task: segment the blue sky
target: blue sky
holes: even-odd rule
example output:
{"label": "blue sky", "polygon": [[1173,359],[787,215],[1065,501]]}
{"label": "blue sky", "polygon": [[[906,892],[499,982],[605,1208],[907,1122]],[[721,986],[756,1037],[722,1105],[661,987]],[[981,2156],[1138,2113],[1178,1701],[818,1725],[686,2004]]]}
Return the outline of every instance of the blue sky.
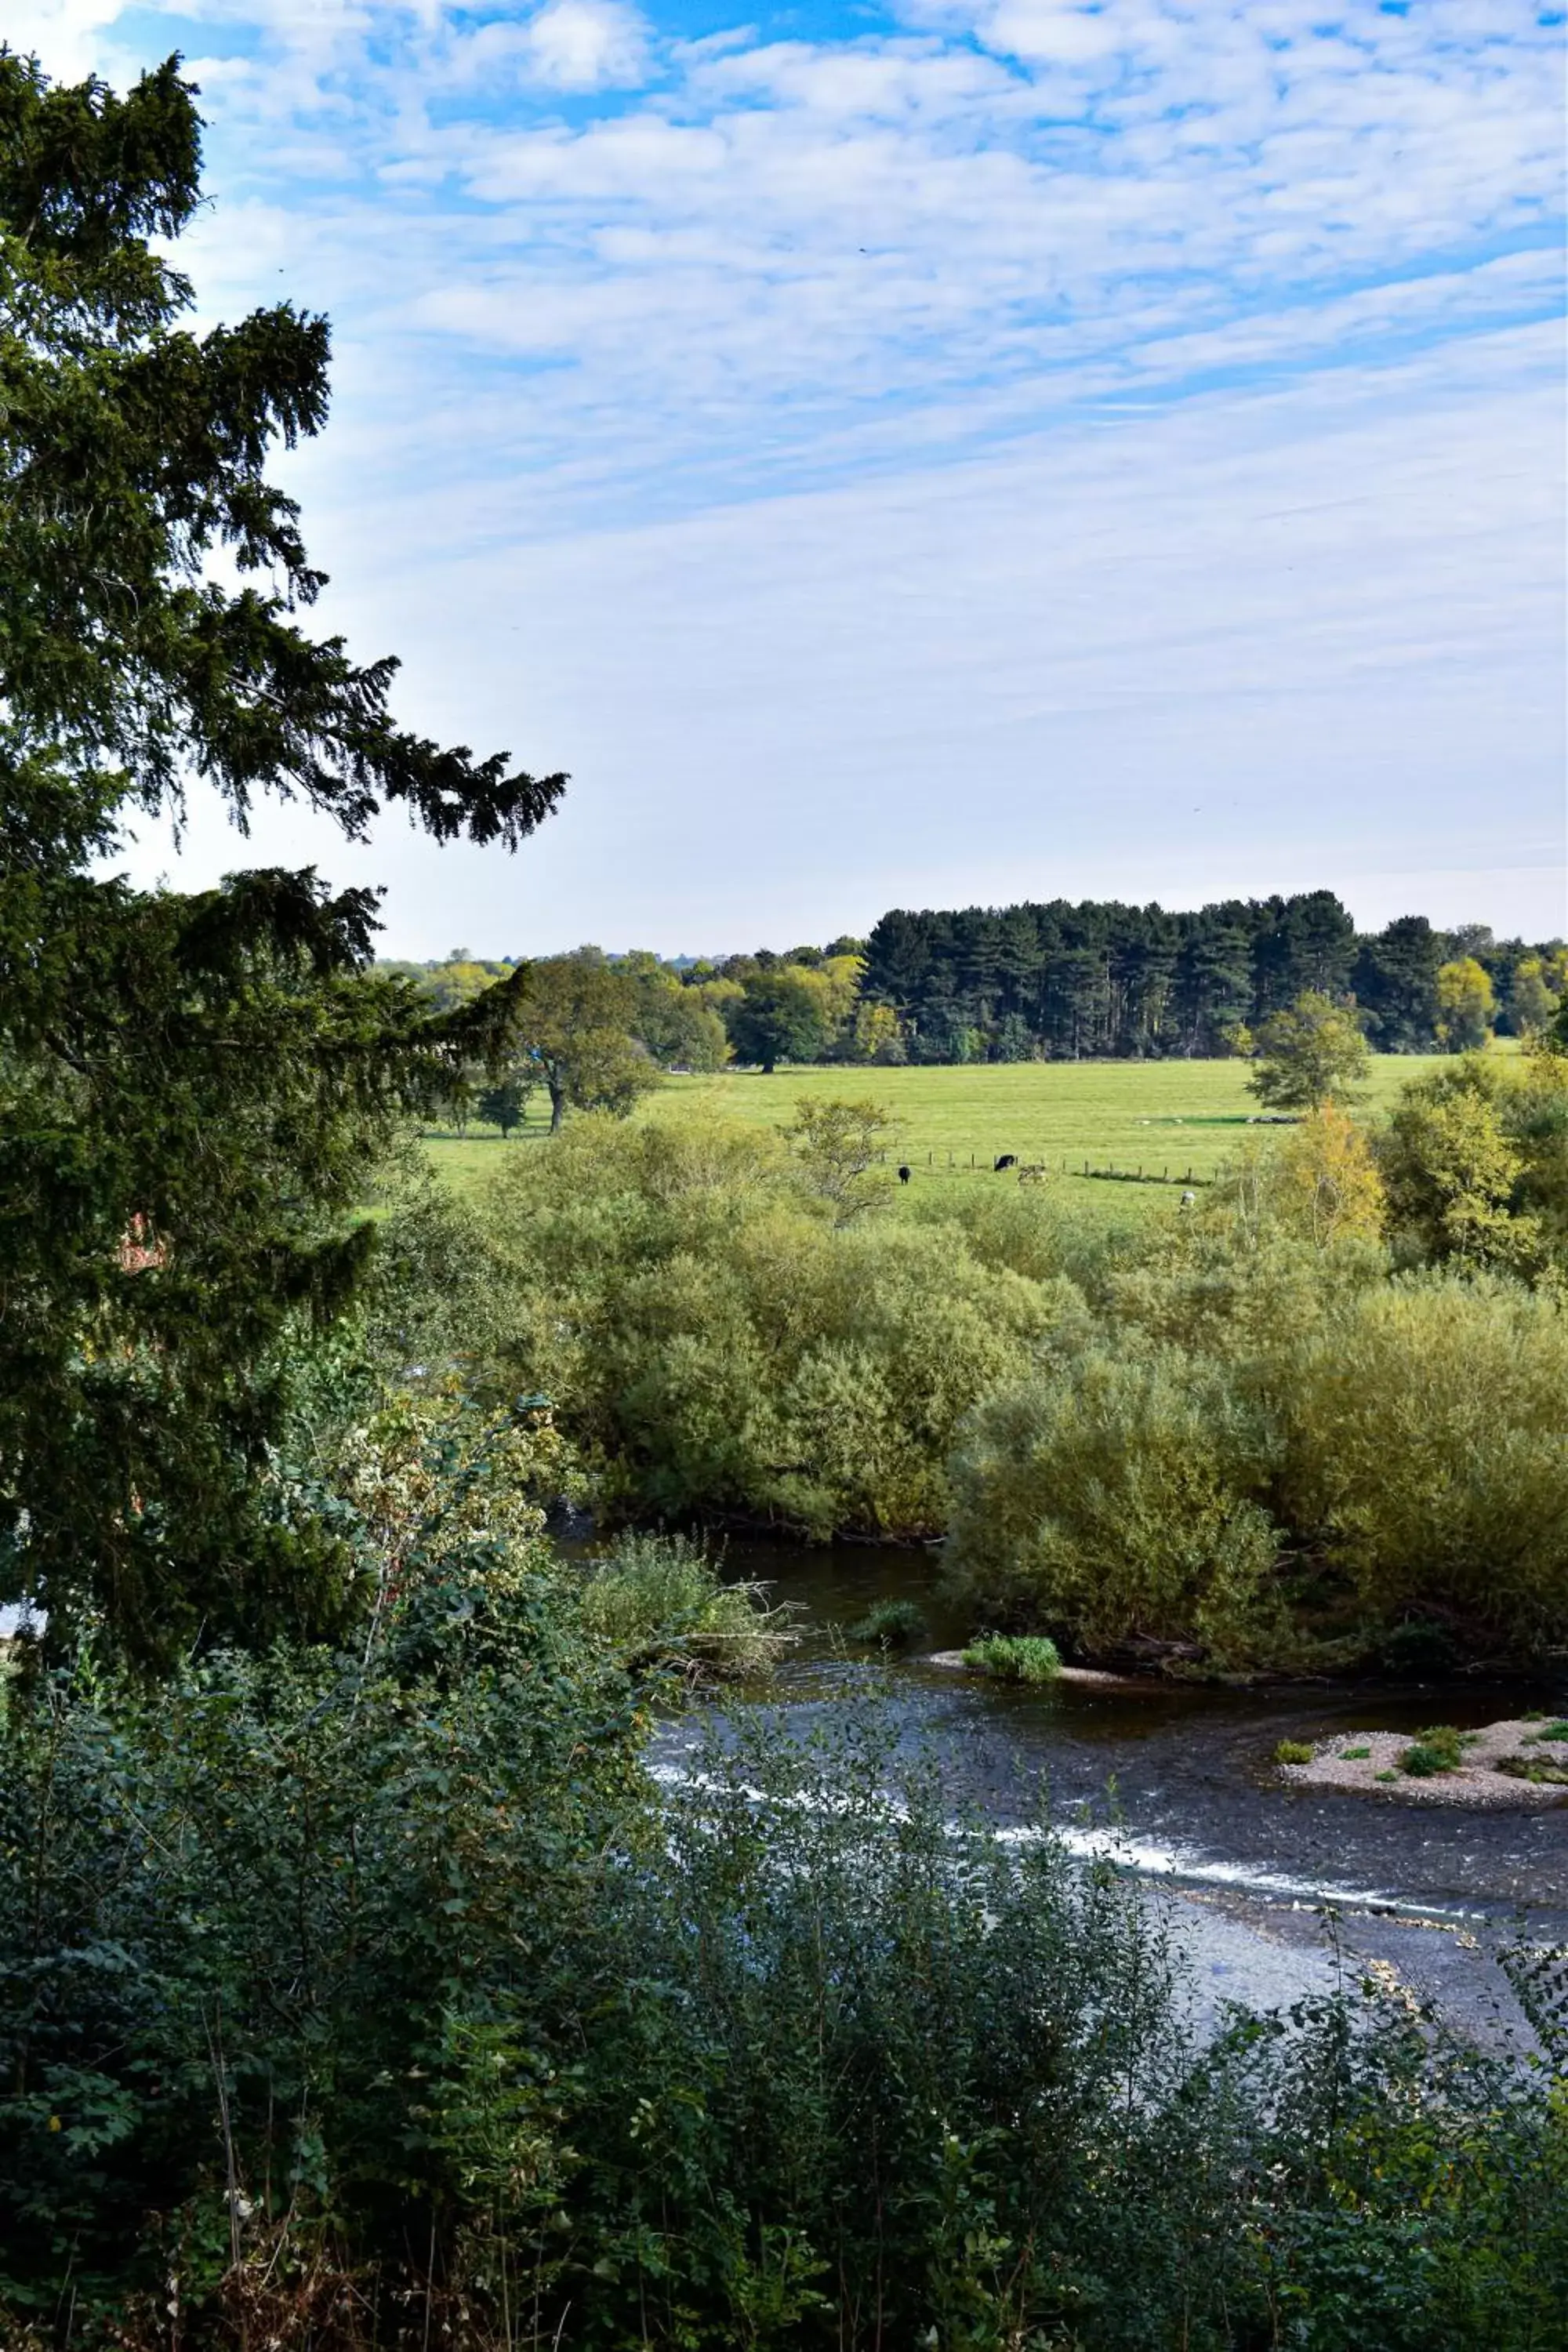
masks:
{"label": "blue sky", "polygon": [[288,293],[335,322],[334,422],[289,468],[332,586],[321,613],[363,651],[404,656],[399,708],[414,724],[574,775],[566,809],[518,858],[430,846],[395,822],[354,851],[298,810],[259,817],[247,852],[198,804],[181,856],[150,835],[134,865],[202,879],[248,856],[385,881],[391,949],[543,951],[587,938],[677,951],[826,937],[899,904],[1097,895],[1185,904],[1230,892],[1337,887],[1364,923],[1413,910],[1539,934],[1564,929],[1563,11],[1501,1],[952,0],[740,12],[603,0],[463,8],[363,0],[7,0],[6,35],[61,74],[127,75],[178,46],[204,90],[212,206],[186,245],[208,316]]}

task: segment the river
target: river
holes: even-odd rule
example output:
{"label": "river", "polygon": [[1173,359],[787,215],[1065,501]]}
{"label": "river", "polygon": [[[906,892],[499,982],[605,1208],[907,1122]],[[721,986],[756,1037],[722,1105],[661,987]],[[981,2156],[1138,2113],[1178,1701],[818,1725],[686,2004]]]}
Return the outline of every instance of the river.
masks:
{"label": "river", "polygon": [[[827,1712],[875,1699],[903,1745],[935,1754],[956,1808],[974,1806],[1003,1828],[1022,1829],[1045,1796],[1062,1832],[1086,1851],[1107,1844],[1172,1906],[1203,1989],[1264,2003],[1325,1988],[1335,1969],[1323,1913],[1334,1912],[1338,1942],[1360,1963],[1376,1963],[1474,2032],[1489,2032],[1512,2006],[1491,1956],[1500,1941],[1568,1942],[1568,1803],[1544,1790],[1542,1803],[1500,1812],[1407,1803],[1336,1790],[1287,1789],[1270,1766],[1277,1742],[1377,1728],[1414,1731],[1436,1720],[1470,1727],[1536,1706],[1568,1714],[1568,1674],[1503,1684],[1474,1678],[1404,1685],[1352,1680],[1237,1689],[1161,1684],[1136,1692],[1064,1684],[1036,1690],[1008,1689],[929,1662],[931,1654],[963,1641],[966,1628],[943,1602],[931,1554],[872,1547],[731,1543],[728,1572],[760,1579],[803,1612],[803,1639],[758,1699],[802,1732]],[[877,1599],[915,1599],[925,1613],[931,1640],[909,1656],[870,1654],[845,1633]],[[701,1736],[691,1719],[668,1727],[658,1745],[667,1769]]]}

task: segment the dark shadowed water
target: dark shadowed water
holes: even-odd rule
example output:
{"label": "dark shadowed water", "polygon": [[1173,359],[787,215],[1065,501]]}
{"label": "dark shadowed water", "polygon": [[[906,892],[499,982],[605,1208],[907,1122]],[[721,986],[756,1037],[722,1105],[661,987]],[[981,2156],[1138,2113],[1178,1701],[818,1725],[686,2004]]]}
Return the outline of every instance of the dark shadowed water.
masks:
{"label": "dark shadowed water", "polygon": [[[1373,1729],[1411,1730],[1439,1721],[1468,1727],[1538,1707],[1568,1712],[1568,1675],[1528,1683],[1463,1679],[1402,1685],[1352,1681],[1233,1690],[1158,1684],[1132,1693],[1061,1685],[1042,1691],[1008,1690],[929,1663],[926,1654],[960,1643],[967,1629],[941,1601],[934,1559],[923,1551],[732,1543],[726,1559],[730,1572],[767,1580],[776,1599],[800,1605],[809,1630],[764,1696],[798,1730],[879,1690],[901,1742],[935,1750],[957,1806],[971,1804],[1005,1824],[1025,1822],[1047,1793],[1053,1817],[1087,1843],[1114,1823],[1135,1866],[1179,1885],[1290,1906],[1330,1899],[1351,1908],[1502,1926],[1523,1914],[1535,1936],[1568,1936],[1568,1803],[1552,1790],[1529,1809],[1493,1812],[1401,1803],[1396,1798],[1287,1788],[1270,1767],[1276,1743]],[[876,1599],[913,1598],[925,1612],[931,1640],[911,1656],[874,1653],[846,1639],[846,1630]],[[669,1760],[700,1735],[691,1722],[670,1727],[659,1744]]]}

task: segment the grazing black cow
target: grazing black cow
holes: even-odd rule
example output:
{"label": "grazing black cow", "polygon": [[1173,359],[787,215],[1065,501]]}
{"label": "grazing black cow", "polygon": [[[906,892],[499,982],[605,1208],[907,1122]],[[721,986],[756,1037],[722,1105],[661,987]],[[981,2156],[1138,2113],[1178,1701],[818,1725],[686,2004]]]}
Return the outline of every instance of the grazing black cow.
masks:
{"label": "grazing black cow", "polygon": [[994,1173],[1016,1167],[1016,1154],[1005,1153],[996,1158],[994,1164]]}
{"label": "grazing black cow", "polygon": [[902,1185],[910,1182],[911,1176],[911,1171],[909,1165],[900,1165],[898,1170],[898,1179]]}

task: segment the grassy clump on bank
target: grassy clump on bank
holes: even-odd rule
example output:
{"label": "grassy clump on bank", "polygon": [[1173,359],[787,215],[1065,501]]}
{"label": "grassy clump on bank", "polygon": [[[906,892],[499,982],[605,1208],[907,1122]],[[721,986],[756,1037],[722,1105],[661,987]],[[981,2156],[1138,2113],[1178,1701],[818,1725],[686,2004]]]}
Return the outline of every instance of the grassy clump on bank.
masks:
{"label": "grassy clump on bank", "polygon": [[763,1672],[777,1662],[795,1638],[785,1609],[768,1606],[764,1586],[755,1580],[727,1580],[704,1549],[685,1537],[632,1533],[622,1534],[605,1554],[588,1565],[578,1602],[585,1630],[637,1669],[665,1668],[695,1679],[737,1679]]}
{"label": "grassy clump on bank", "polygon": [[987,1634],[973,1642],[963,1651],[963,1664],[996,1681],[1035,1686],[1053,1682],[1061,1674],[1061,1660],[1056,1645],[1048,1637]]}
{"label": "grassy clump on bank", "polygon": [[1410,1777],[1427,1778],[1457,1769],[1463,1761],[1466,1738],[1457,1727],[1438,1724],[1420,1731],[1415,1741],[1400,1754],[1399,1769]]}
{"label": "grassy clump on bank", "polygon": [[847,1637],[853,1642],[881,1644],[889,1648],[905,1649],[916,1647],[929,1638],[924,1613],[915,1602],[902,1598],[889,1598],[876,1601],[861,1618],[846,1627]]}

